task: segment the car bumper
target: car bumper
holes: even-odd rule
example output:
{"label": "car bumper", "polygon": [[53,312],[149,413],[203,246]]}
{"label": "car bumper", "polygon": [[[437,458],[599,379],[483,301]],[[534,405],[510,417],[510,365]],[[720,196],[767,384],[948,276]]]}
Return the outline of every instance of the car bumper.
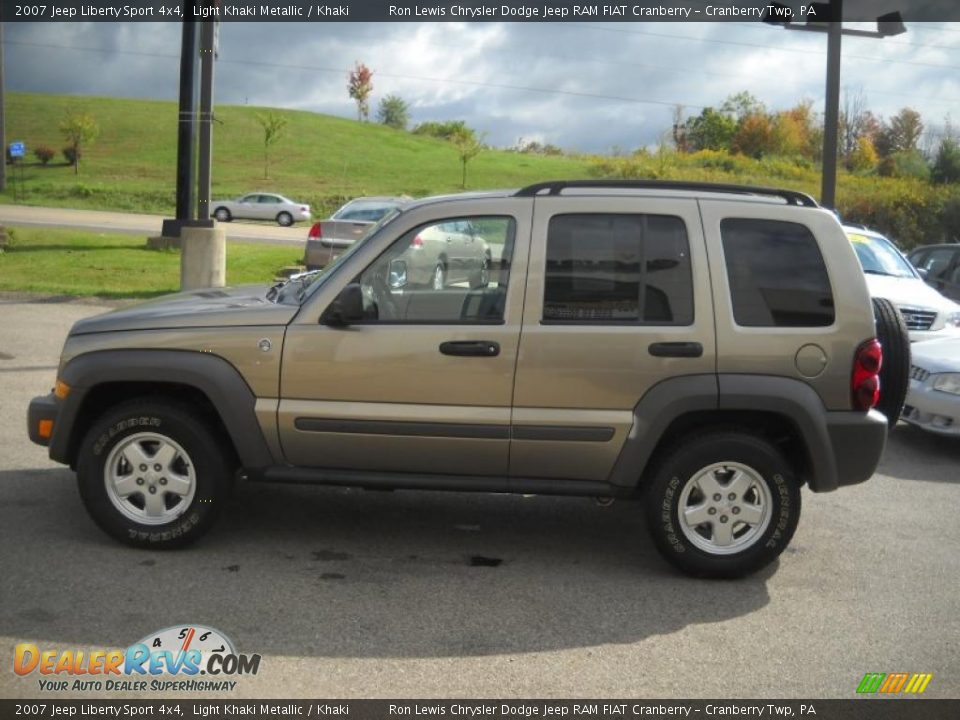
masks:
{"label": "car bumper", "polygon": [[[829,438],[836,471],[836,487],[862,483],[873,475],[883,454],[887,437],[888,424],[886,418],[875,409],[865,414],[857,412],[827,412],[826,428]],[[819,491],[831,490],[835,487],[810,485],[812,490]]]}
{"label": "car bumper", "polygon": [[29,403],[27,418],[27,427],[30,440],[36,444],[46,447],[50,445],[51,439],[55,428],[60,405],[52,391],[49,395],[36,397]]}
{"label": "car bumper", "polygon": [[960,338],[960,328],[950,326],[946,326],[935,330],[909,330],[909,340],[913,343],[939,339],[956,338]]}
{"label": "car bumper", "polygon": [[954,395],[937,390],[922,382],[911,380],[902,417],[905,422],[933,433],[950,436],[960,436],[960,396]]}

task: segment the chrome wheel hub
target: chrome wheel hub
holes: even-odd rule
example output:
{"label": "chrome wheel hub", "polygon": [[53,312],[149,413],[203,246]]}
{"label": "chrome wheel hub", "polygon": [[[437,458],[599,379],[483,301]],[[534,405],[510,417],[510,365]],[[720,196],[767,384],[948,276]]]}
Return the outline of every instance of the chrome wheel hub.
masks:
{"label": "chrome wheel hub", "polygon": [[709,465],[696,472],[687,480],[681,492],[678,509],[680,529],[685,537],[696,547],[711,554],[727,555],[746,550],[761,538],[771,522],[773,500],[768,486],[759,472],[748,466],[734,462],[723,462]]}
{"label": "chrome wheel hub", "polygon": [[170,438],[156,433],[139,433],[123,438],[111,451],[104,466],[104,481],[107,495],[113,505],[126,517],[142,524],[157,525],[169,523],[184,513],[194,498],[196,487],[196,477],[192,460],[181,446]]}

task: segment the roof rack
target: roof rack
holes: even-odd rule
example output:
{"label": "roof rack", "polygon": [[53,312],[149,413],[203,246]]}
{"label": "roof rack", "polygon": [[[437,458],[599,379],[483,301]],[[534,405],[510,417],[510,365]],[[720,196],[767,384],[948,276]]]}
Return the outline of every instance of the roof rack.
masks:
{"label": "roof rack", "polygon": [[518,197],[531,197],[543,194],[546,190],[548,195],[559,195],[565,188],[611,188],[684,190],[704,192],[731,193],[782,197],[788,204],[809,207],[819,207],[816,201],[807,194],[790,190],[729,184],[676,181],[646,180],[572,180],[570,181],[550,181],[530,185],[519,190],[514,195]]}

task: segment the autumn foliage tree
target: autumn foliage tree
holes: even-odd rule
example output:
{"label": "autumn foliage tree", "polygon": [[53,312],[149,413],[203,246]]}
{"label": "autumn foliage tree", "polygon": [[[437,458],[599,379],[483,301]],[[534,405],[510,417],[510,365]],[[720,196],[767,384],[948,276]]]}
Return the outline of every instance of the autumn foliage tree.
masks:
{"label": "autumn foliage tree", "polygon": [[357,61],[354,68],[348,75],[348,88],[349,96],[357,103],[358,121],[366,121],[369,116],[369,98],[373,88],[372,78],[373,72],[364,64]]}

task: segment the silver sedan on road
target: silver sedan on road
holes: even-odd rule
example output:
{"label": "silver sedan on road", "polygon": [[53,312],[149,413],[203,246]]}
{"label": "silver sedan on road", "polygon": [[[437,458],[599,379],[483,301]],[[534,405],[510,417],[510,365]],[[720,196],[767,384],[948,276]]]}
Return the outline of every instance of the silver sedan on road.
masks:
{"label": "silver sedan on road", "polygon": [[939,434],[960,437],[960,339],[954,338],[917,343],[912,346],[910,383],[902,418],[907,422],[928,431]]}
{"label": "silver sedan on road", "polygon": [[233,200],[218,200],[211,203],[213,217],[220,222],[228,222],[234,219],[274,220],[281,226],[290,226],[299,221],[309,221],[311,217],[309,205],[296,202],[278,194],[257,192],[245,195]]}

